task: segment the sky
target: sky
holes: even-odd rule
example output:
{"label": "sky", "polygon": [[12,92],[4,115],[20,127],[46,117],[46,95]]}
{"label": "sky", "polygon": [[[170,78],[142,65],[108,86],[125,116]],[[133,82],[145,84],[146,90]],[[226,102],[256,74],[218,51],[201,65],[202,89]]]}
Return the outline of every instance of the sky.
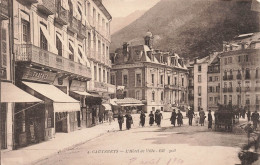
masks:
{"label": "sky", "polygon": [[102,1],[104,5],[109,12],[112,16],[113,17],[123,17],[127,16],[137,10],[147,10],[153,6],[161,0],[104,0]]}

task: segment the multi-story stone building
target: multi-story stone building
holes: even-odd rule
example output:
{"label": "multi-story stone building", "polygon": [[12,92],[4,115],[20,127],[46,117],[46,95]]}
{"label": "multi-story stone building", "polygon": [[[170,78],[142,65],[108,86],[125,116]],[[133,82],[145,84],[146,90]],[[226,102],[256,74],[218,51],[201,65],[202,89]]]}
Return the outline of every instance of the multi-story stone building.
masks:
{"label": "multi-story stone building", "polygon": [[111,79],[111,83],[121,87],[121,85],[125,86],[124,93],[125,97],[130,97],[142,100],[145,105],[144,108],[145,111],[149,111],[159,109],[163,111],[168,110],[173,106],[186,107],[188,102],[187,88],[188,86],[188,70],[184,64],[183,59],[176,54],[167,52],[162,52],[158,50],[152,50],[152,35],[149,31],[144,39],[146,44],[138,45],[130,45],[124,42],[123,48],[117,49],[115,53],[111,54],[112,64]]}
{"label": "multi-story stone building", "polygon": [[[219,57],[217,56],[215,56],[214,59],[212,59],[208,66],[208,71],[207,75],[208,75],[207,79],[208,91],[208,97],[207,101],[208,105],[208,109],[211,110],[215,111],[218,110],[218,106],[220,99],[220,66]],[[209,56],[213,56],[215,55],[213,54]]]}
{"label": "multi-story stone building", "polygon": [[[16,106],[15,112],[18,114],[14,117],[15,137],[15,146],[19,147],[49,139],[53,137],[56,132],[70,132],[86,126],[88,122],[90,114],[90,109],[99,109],[101,101],[93,102],[97,96],[100,101],[104,93],[114,92],[113,86],[109,86],[107,79],[110,70],[111,64],[108,56],[110,40],[110,35],[109,31],[111,16],[103,5],[101,0],[40,0],[42,1],[34,0],[15,0],[13,5],[14,43],[14,50],[16,65],[16,84],[36,97],[44,101],[43,104],[36,105],[29,109],[20,113],[18,109],[24,108],[29,103]],[[104,92],[99,95],[90,95],[87,91]],[[93,104],[89,105],[87,99],[91,99]]]}
{"label": "multi-story stone building", "polygon": [[220,63],[221,85],[221,89],[222,89],[220,94],[221,104],[228,104],[245,107],[252,111],[259,110],[260,90],[260,80],[259,75],[260,61],[260,33],[252,33],[248,34],[243,34],[236,37],[232,41],[228,42],[224,42],[223,47],[223,51],[220,55]]}

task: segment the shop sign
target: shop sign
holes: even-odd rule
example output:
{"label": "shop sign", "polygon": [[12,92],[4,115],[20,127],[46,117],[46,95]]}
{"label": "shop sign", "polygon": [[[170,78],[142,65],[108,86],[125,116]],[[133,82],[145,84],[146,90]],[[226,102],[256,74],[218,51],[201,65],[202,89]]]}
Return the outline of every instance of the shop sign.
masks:
{"label": "shop sign", "polygon": [[22,79],[26,80],[30,80],[42,82],[53,83],[55,79],[56,75],[56,73],[49,72],[47,71],[39,70],[32,68],[25,68],[24,73]]}
{"label": "shop sign", "polygon": [[73,79],[70,87],[70,91],[78,91],[82,92],[86,91],[86,82],[85,82],[74,80]]}

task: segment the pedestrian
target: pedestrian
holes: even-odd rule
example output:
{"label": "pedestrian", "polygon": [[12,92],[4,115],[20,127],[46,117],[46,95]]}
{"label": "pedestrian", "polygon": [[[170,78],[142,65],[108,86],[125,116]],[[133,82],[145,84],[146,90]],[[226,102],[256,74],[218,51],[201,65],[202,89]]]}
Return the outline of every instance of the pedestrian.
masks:
{"label": "pedestrian", "polygon": [[141,110],[140,118],[140,122],[142,127],[144,127],[145,123],[145,118],[146,116],[144,112],[142,111]]}
{"label": "pedestrian", "polygon": [[113,118],[113,113],[110,109],[108,112],[108,118],[109,124],[110,126]]}
{"label": "pedestrian", "polygon": [[205,113],[202,108],[201,111],[199,113],[200,118],[200,122],[201,126],[204,126],[204,122],[206,115],[205,117]]}
{"label": "pedestrian", "polygon": [[103,123],[103,120],[104,116],[102,115],[104,115],[102,111],[99,111],[99,123]]}
{"label": "pedestrian", "polygon": [[131,129],[131,125],[133,124],[133,120],[130,112],[129,112],[125,115],[126,119],[126,127],[128,130]]}
{"label": "pedestrian", "polygon": [[253,127],[255,131],[257,128],[257,124],[259,121],[259,114],[256,110],[252,115],[251,118],[253,122]]}
{"label": "pedestrian", "polygon": [[155,114],[155,120],[156,122],[158,127],[162,126],[161,125],[161,120],[163,117],[161,112],[160,114],[160,110],[157,110]]}
{"label": "pedestrian", "polygon": [[193,110],[189,109],[188,111],[189,125],[192,126],[192,120],[194,116],[194,114]]}
{"label": "pedestrian", "polygon": [[248,108],[247,115],[247,116],[248,122],[249,122],[251,118],[251,112]]}
{"label": "pedestrian", "polygon": [[208,117],[208,130],[209,128],[212,129],[212,117],[211,110],[209,110]]}
{"label": "pedestrian", "polygon": [[151,111],[149,115],[149,123],[151,127],[154,123],[154,115],[152,111]]}
{"label": "pedestrian", "polygon": [[196,126],[198,126],[200,117],[196,114],[195,115],[195,120]]}
{"label": "pedestrian", "polygon": [[120,111],[118,115],[118,120],[120,131],[122,131],[122,125],[124,122],[124,117]]}
{"label": "pedestrian", "polygon": [[172,112],[170,120],[172,125],[174,125],[175,128],[176,118],[177,115],[174,108],[173,111],[174,112]]}
{"label": "pedestrian", "polygon": [[181,112],[179,111],[181,110],[178,110],[177,117],[177,122],[178,126],[180,126],[184,123],[183,122],[182,119],[183,121],[183,116]]}

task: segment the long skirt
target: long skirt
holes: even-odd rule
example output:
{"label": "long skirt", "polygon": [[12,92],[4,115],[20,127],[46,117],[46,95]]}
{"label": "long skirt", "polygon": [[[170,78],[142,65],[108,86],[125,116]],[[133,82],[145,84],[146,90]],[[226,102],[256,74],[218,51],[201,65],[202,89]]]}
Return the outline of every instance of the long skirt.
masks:
{"label": "long skirt", "polygon": [[126,128],[129,129],[131,128],[131,121],[126,121]]}
{"label": "long skirt", "polygon": [[154,118],[152,117],[150,117],[149,122],[150,125],[153,125],[154,123]]}

